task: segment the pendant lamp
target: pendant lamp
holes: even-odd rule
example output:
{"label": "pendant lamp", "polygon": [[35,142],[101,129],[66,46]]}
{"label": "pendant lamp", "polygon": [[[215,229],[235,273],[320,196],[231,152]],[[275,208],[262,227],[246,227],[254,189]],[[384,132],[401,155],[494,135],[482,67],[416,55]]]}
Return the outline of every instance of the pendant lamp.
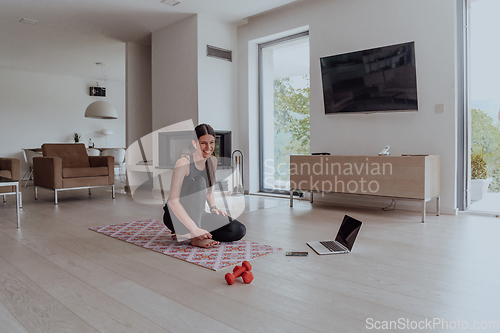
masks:
{"label": "pendant lamp", "polygon": [[108,102],[104,101],[95,101],[89,105],[86,109],[85,113],[85,117],[89,118],[102,119],[117,119],[117,112],[115,108]]}

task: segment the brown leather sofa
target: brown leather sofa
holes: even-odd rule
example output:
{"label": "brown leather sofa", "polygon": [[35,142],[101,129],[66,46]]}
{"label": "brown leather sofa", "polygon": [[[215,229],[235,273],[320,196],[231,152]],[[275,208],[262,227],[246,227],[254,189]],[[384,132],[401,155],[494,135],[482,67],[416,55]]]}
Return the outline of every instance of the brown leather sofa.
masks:
{"label": "brown leather sofa", "polygon": [[114,158],[111,156],[88,156],[87,151],[84,144],[43,144],[42,149],[43,157],[37,157],[33,158],[35,201],[37,198],[37,187],[42,187],[54,190],[54,203],[58,204],[57,191],[66,190],[88,188],[90,193],[90,188],[97,187],[108,186],[112,186],[112,198],[115,199],[114,182]]}
{"label": "brown leather sofa", "polygon": [[[0,176],[20,181],[21,175],[20,160],[15,158],[0,158]],[[12,193],[16,191],[15,186],[9,187],[11,186],[0,186],[0,196],[3,193]],[[5,202],[5,196],[4,199]]]}

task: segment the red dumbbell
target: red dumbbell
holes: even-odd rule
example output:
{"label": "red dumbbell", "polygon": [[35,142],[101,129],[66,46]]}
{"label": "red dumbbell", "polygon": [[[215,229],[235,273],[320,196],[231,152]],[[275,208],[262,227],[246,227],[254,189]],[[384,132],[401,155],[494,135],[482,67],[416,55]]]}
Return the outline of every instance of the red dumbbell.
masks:
{"label": "red dumbbell", "polygon": [[244,283],[248,284],[252,282],[254,278],[253,273],[248,271],[245,271],[241,276],[244,282]]}
{"label": "red dumbbell", "polygon": [[233,273],[226,273],[225,278],[226,282],[230,285],[234,284],[236,278],[240,276],[245,273],[251,273],[249,274],[251,275],[245,274],[246,278],[244,278],[244,282],[245,280],[245,279],[250,282],[245,282],[246,283],[250,283],[253,279],[253,274],[250,272],[252,268],[251,264],[247,261],[243,261],[241,266],[236,266],[233,271]]}

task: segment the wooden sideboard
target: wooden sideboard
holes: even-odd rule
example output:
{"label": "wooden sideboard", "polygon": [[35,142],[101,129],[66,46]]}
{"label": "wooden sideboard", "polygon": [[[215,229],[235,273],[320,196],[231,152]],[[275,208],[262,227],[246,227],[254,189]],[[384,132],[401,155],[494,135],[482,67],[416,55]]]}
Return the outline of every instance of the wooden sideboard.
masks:
{"label": "wooden sideboard", "polygon": [[290,206],[293,207],[293,191],[310,191],[310,201],[313,202],[313,192],[339,193],[368,196],[373,196],[394,199],[417,201],[422,202],[422,222],[425,222],[426,203],[431,200],[436,199],[436,215],[440,215],[440,156],[436,155],[381,156],[343,156],[321,155],[290,155]]}

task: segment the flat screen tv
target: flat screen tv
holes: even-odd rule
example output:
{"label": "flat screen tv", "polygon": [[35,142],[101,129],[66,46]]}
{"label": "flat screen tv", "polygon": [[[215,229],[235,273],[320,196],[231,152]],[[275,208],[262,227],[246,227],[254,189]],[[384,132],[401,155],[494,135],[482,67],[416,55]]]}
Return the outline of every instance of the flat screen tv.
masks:
{"label": "flat screen tv", "polygon": [[386,112],[395,111],[418,111],[417,88],[415,56],[415,50],[414,41],[400,44],[381,47],[320,58],[324,102],[325,114]]}

